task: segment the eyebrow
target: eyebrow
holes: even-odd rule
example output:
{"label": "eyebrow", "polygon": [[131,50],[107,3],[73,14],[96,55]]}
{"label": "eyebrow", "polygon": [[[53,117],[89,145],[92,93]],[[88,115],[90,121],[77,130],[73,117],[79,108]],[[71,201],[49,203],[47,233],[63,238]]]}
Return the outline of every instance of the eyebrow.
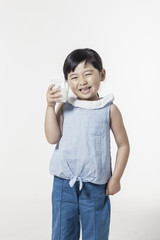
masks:
{"label": "eyebrow", "polygon": [[93,72],[93,70],[87,69],[89,70],[85,70],[84,72],[89,72],[87,71]]}
{"label": "eyebrow", "polygon": [[70,77],[74,75],[78,75],[76,74],[69,74],[69,78]]}
{"label": "eyebrow", "polygon": [[[88,71],[93,72],[93,70],[88,70],[90,69],[86,70],[85,69],[84,73],[86,72],[90,72]],[[71,74],[69,74],[69,78],[70,77],[74,75],[78,75],[75,73]]]}

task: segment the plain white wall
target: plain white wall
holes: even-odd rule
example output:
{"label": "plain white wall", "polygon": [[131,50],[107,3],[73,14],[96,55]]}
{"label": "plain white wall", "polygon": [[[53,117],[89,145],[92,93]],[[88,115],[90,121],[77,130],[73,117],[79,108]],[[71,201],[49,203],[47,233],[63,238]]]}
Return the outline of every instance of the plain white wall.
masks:
{"label": "plain white wall", "polygon": [[[159,124],[160,120],[159,107],[159,85],[160,73],[159,69],[160,57],[160,2],[156,0],[119,0],[107,1],[83,0],[79,1],[73,0],[64,1],[60,0],[53,1],[49,0],[44,1],[34,0],[22,1],[0,0],[0,6],[0,64],[1,68],[0,75],[1,83],[0,104],[1,112],[0,137],[1,141],[0,156],[0,239],[7,240],[38,240],[50,239],[51,229],[51,205],[52,177],[48,170],[50,158],[55,146],[48,143],[44,133],[44,121],[46,106],[46,92],[52,78],[63,78],[62,68],[64,60],[71,51],[77,48],[89,47],[94,49],[102,56],[104,67],[107,72],[106,80],[100,90],[101,97],[108,93],[113,93],[115,97],[115,103],[121,111],[130,141],[131,149],[129,161],[121,181],[122,191],[111,197],[112,210],[110,240],[120,239],[127,240],[160,240],[159,224],[160,218],[160,197],[159,186],[160,180],[159,169],[160,165],[159,140],[160,129]],[[111,134],[113,165],[115,160],[116,147],[113,136]]]}

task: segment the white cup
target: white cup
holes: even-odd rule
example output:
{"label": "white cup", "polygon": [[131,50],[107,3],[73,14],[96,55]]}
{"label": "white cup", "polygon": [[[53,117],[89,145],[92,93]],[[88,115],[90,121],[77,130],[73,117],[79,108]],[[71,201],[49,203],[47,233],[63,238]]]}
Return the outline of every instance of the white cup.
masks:
{"label": "white cup", "polygon": [[55,86],[51,89],[58,89],[56,88],[61,87],[60,90],[61,91],[57,94],[61,94],[63,96],[59,98],[61,99],[60,100],[56,102],[67,102],[68,98],[68,93],[69,89],[68,84],[65,80],[57,79],[52,79],[51,82],[51,84],[55,84]]}

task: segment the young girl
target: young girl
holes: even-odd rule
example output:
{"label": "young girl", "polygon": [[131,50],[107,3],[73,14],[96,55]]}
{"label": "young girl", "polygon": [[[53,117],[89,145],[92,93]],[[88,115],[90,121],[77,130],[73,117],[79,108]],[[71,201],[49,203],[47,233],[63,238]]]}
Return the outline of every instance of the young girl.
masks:
{"label": "young girl", "polygon": [[[79,240],[80,234],[80,220],[82,227],[82,240],[108,240],[110,223],[110,200],[109,195],[112,195],[120,191],[120,180],[124,171],[129,155],[129,143],[127,135],[119,109],[113,102],[114,98],[112,94],[101,97],[97,94],[100,86],[100,82],[105,80],[105,70],[102,65],[102,61],[98,53],[91,49],[86,49],[77,49],[70,53],[65,60],[63,69],[65,78],[75,97],[70,97],[66,103],[59,103],[55,113],[55,105],[61,96],[58,89],[52,89],[54,84],[50,85],[47,92],[47,106],[45,120],[45,132],[47,140],[51,144],[56,144],[50,163],[50,173],[54,176],[52,196],[52,240]],[[113,173],[112,172],[110,149],[110,128],[112,131],[118,148],[116,156],[116,161]]]}

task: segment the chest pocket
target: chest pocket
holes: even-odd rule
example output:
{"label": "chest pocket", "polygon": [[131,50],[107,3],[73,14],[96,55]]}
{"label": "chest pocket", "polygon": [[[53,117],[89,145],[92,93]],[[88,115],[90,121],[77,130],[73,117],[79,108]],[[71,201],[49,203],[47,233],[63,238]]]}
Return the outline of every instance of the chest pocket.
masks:
{"label": "chest pocket", "polygon": [[104,121],[94,121],[96,122],[91,122],[93,123],[89,124],[89,133],[91,134],[100,136],[104,134],[105,133],[105,129],[106,125]]}
{"label": "chest pocket", "polygon": [[93,111],[89,118],[88,125],[88,130],[89,134],[100,136],[105,134],[106,131],[105,130],[107,126],[107,121],[106,112],[104,111],[95,111],[94,113]]}

